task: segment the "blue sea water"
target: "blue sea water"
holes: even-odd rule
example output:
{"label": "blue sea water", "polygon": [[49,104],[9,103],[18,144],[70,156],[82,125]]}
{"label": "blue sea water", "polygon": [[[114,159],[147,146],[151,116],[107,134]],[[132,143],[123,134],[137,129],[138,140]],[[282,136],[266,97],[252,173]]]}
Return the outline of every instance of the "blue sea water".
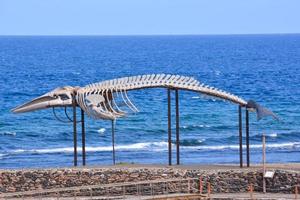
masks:
{"label": "blue sea water", "polygon": [[[17,115],[11,114],[10,109],[37,96],[41,95],[57,87],[66,85],[79,86],[112,78],[142,74],[165,73],[193,76],[204,83],[230,92],[246,99],[253,99],[276,113],[281,118],[279,122],[267,118],[257,122],[255,112],[250,114],[250,123],[251,163],[261,162],[261,134],[267,134],[267,162],[300,162],[300,35],[235,35],[213,36],[152,36],[46,37],[26,37],[0,36],[0,168],[54,167],[73,166],[73,144],[72,125],[59,122],[53,116],[52,109]],[[186,164],[239,163],[238,147],[238,106],[230,103],[204,97],[199,94],[180,91],[181,163]],[[167,143],[167,94],[165,89],[150,89],[139,91],[129,92],[129,97],[140,110],[138,114],[129,114],[127,118],[119,119],[116,126],[116,162],[166,164],[168,160]],[[111,142],[111,122],[86,119],[87,165],[108,165],[112,163]],[[79,131],[79,146],[81,144]],[[175,133],[172,139],[175,143]]]}

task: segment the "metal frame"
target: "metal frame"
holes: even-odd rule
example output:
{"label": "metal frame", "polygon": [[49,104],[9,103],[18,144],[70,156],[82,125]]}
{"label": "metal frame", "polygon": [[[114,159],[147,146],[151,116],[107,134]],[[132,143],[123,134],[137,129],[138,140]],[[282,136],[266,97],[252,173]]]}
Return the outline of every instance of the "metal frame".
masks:
{"label": "metal frame", "polygon": [[[180,135],[179,116],[179,94],[178,89],[175,89],[175,107],[176,127],[176,164],[179,165],[180,163]],[[170,88],[167,89],[168,99],[168,147],[169,165],[172,165],[172,129],[171,122],[172,118],[171,113],[171,93],[172,89]]]}
{"label": "metal frame", "polygon": [[167,89],[168,99],[168,151],[169,165],[172,165],[172,138],[171,121],[171,89],[169,88]]}
{"label": "metal frame", "polygon": [[247,167],[250,167],[250,146],[249,142],[250,144],[249,137],[249,112],[247,108],[246,109],[246,120],[245,118],[246,122],[246,149],[247,163]]}
{"label": "metal frame", "polygon": [[243,165],[243,152],[242,141],[243,143],[242,138],[242,108],[240,105],[238,110],[239,116],[239,146],[240,162],[240,166],[242,169]]}
{"label": "metal frame", "polygon": [[112,150],[113,164],[114,166],[116,164],[115,153],[115,120],[111,120],[112,126],[111,124],[112,128]]}
{"label": "metal frame", "polygon": [[72,101],[73,105],[72,103],[73,111],[73,136],[74,152],[74,166],[77,166],[77,123],[76,119],[77,121],[76,116],[76,103],[74,95],[73,97],[73,103]]}
{"label": "metal frame", "polygon": [[177,161],[177,165],[181,164],[180,163],[180,138],[178,137],[180,137],[179,133],[180,135],[179,117],[179,96],[178,89],[175,90],[176,106],[176,150],[177,156],[176,154]]}
{"label": "metal frame", "polygon": [[81,117],[82,133],[82,165],[85,166],[86,164],[86,152],[85,145],[86,147],[85,142],[85,123],[84,116],[84,112],[81,108]]}
{"label": "metal frame", "polygon": [[[172,106],[171,105],[171,94],[172,90],[175,90],[175,102],[176,138],[176,164],[180,166],[180,128],[179,121],[180,117],[179,108],[179,93],[178,89],[167,88],[168,108],[168,164],[172,166],[172,122],[171,124],[172,119],[171,110]],[[77,157],[78,157],[77,148],[77,122],[81,122],[82,142],[82,165],[85,166],[86,164],[86,148],[85,121],[84,110],[81,109],[81,121],[77,121],[76,112],[77,105],[74,98],[72,106],[73,110],[73,120],[70,122],[73,122],[73,126],[74,158],[74,166],[78,166],[78,162]],[[243,168],[243,146],[242,123],[242,107],[240,104],[238,107],[238,115],[239,137],[239,151],[240,167]],[[245,116],[246,142],[246,151],[247,167],[250,167],[250,162],[249,127],[249,112],[246,107]],[[111,120],[112,134],[112,157],[113,165],[117,164],[116,163],[115,150],[115,120]]]}

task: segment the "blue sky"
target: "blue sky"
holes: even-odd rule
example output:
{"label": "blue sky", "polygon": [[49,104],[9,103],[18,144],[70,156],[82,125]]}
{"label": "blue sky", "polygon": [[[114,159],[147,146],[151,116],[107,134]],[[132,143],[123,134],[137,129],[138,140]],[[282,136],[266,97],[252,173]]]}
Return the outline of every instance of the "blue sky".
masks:
{"label": "blue sky", "polygon": [[141,35],[164,34],[244,34],[267,33],[300,33],[300,0],[180,0],[72,0],[0,0],[0,35]]}

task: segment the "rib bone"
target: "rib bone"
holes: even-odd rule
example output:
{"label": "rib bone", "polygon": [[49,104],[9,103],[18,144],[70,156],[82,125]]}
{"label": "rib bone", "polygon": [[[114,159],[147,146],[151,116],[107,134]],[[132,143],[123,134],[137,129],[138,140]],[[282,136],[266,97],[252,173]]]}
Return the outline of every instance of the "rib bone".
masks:
{"label": "rib bone", "polygon": [[[127,92],[133,90],[137,90],[147,88],[168,88],[185,90],[197,92],[216,98],[225,100],[245,106],[248,102],[236,96],[213,87],[201,83],[192,77],[166,74],[152,74],[150,75],[142,75],[114,79],[88,85],[77,90],[77,103],[88,115],[94,118],[109,119],[115,119],[125,115],[125,111],[121,110],[115,98],[120,99],[132,112],[138,112],[138,110],[128,97]],[[87,103],[92,99],[93,104],[91,105]],[[97,96],[102,96],[102,98],[94,98]]]}

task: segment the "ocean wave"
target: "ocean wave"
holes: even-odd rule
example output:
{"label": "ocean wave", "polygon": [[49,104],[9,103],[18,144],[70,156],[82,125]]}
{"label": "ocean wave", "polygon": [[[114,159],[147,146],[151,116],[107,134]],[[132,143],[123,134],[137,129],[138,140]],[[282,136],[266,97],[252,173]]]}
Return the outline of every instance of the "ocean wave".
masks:
{"label": "ocean wave", "polygon": [[221,71],[217,70],[215,70],[213,71],[216,76],[219,76],[221,73]]}
{"label": "ocean wave", "polygon": [[207,95],[201,94],[201,96],[193,96],[190,98],[195,99],[203,99],[215,102],[215,101],[219,100],[223,100],[221,99],[220,99],[213,97]]}
{"label": "ocean wave", "polygon": [[[140,143],[137,143],[125,145],[116,145],[115,148],[117,150],[124,150],[122,151],[131,150],[140,150],[144,149],[146,150],[164,147],[167,147],[168,143],[166,142],[144,142]],[[9,152],[12,153],[17,153],[15,154],[24,153],[35,153],[39,154],[64,153],[72,153],[73,151],[73,147],[61,147],[61,148],[41,149],[17,149]],[[98,147],[86,147],[86,152],[96,152],[98,151],[103,152],[108,151],[112,151],[112,146],[100,146]],[[80,151],[83,149],[79,146],[76,150]]]}
{"label": "ocean wave", "polygon": [[[265,135],[268,140],[268,138],[273,140],[275,139],[278,140],[286,140],[291,141],[299,139],[300,134],[299,132],[291,131],[291,132],[273,133],[267,134]],[[256,140],[261,141],[262,135],[263,134],[256,134],[252,136],[249,138]]]}
{"label": "ocean wave", "polygon": [[0,132],[0,135],[5,136],[15,136],[18,134],[16,132],[12,131],[3,131],[5,132]]}
{"label": "ocean wave", "polygon": [[[266,144],[266,148],[269,149],[289,149],[300,148],[300,142],[290,142],[286,143],[276,143]],[[224,150],[228,149],[229,150],[235,150],[239,149],[239,145],[218,145],[216,146],[208,146],[192,147],[193,149],[204,150]],[[249,146],[251,147],[249,148],[254,149],[260,149],[262,148],[262,144],[253,144]],[[243,148],[246,148],[246,145],[243,145]],[[189,147],[182,147],[185,148],[191,148]]]}
{"label": "ocean wave", "polygon": [[101,134],[102,134],[107,130],[105,128],[101,128],[96,131]]}
{"label": "ocean wave", "polygon": [[[203,145],[206,140],[207,139],[184,139],[180,141],[180,145],[183,146],[194,146]],[[175,143],[176,142],[172,143],[175,144]]]}
{"label": "ocean wave", "polygon": [[277,133],[273,133],[266,136],[273,138],[274,138],[278,136]]}
{"label": "ocean wave", "polygon": [[209,128],[212,126],[204,124],[200,124],[198,125],[186,125],[179,127],[183,129],[187,129],[202,128]]}
{"label": "ocean wave", "polygon": [[[268,138],[274,138],[278,137],[278,134],[276,133],[273,133],[269,134],[265,134],[265,137]],[[257,139],[261,140],[262,136],[262,134],[256,134],[252,136],[250,136],[250,138]]]}
{"label": "ocean wave", "polygon": [[[138,151],[142,150],[149,151],[167,151],[168,143],[164,141],[160,142],[144,142],[125,145],[116,145],[114,149],[121,151]],[[11,151],[5,153],[12,154],[24,154],[28,153],[37,154],[44,154],[67,153],[73,153],[73,147],[60,147],[62,148],[39,149],[19,149]],[[182,150],[212,150],[216,151],[225,150],[239,150],[239,145],[208,145],[186,146],[181,145]],[[291,142],[289,143],[272,143],[266,144],[267,149],[291,149],[300,148],[300,142]],[[86,147],[86,152],[103,152],[112,151],[112,146],[100,146],[98,147]],[[252,149],[261,149],[263,145],[259,144],[253,144],[249,146]],[[81,147],[77,147],[79,152],[82,150]],[[175,143],[171,145],[175,148]],[[242,148],[247,148],[244,144]],[[198,143],[202,143],[201,139]],[[5,154],[0,154],[0,156],[3,155]]]}
{"label": "ocean wave", "polygon": [[[267,142],[268,141],[276,141],[281,142],[298,141],[299,139],[300,133],[296,132],[289,132],[287,133],[273,133],[265,134]],[[216,139],[212,139],[213,141],[218,142],[225,141],[229,142],[233,141],[237,141],[239,137],[237,133],[236,135],[232,135],[224,138]],[[250,135],[250,140],[258,142],[261,142],[262,140],[262,134],[252,134],[254,135]],[[245,139],[245,133],[243,136],[243,139]]]}

